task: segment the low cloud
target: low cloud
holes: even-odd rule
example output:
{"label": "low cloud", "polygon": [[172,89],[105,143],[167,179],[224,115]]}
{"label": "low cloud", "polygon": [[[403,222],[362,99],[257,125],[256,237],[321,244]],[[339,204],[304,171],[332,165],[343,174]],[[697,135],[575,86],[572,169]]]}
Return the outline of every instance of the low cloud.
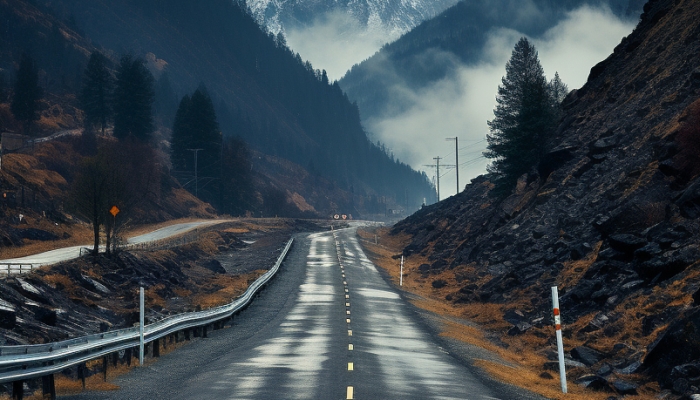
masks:
{"label": "low cloud", "polygon": [[[489,161],[480,156],[486,146],[485,136],[488,131],[487,121],[493,118],[497,89],[505,72],[505,65],[510,57],[515,44],[523,34],[510,29],[494,29],[490,34],[480,61],[474,65],[458,67],[456,72],[426,88],[416,91],[398,85],[392,89],[394,95],[405,99],[411,106],[406,112],[386,118],[365,121],[366,127],[373,137],[385,143],[400,160],[419,170],[424,170],[430,176],[435,176],[435,168],[425,168],[425,164],[434,164],[433,157],[442,156],[441,164],[455,164],[454,144],[444,141],[449,137],[459,137],[460,187],[464,186],[472,178],[484,173]],[[623,37],[634,29],[633,23],[616,18],[609,9],[586,6],[566,14],[565,18],[539,38],[531,38],[539,52],[540,60],[549,80],[557,72],[570,89],[577,88],[584,84],[592,66],[606,58]],[[454,171],[443,169],[441,175],[445,174],[440,181],[442,198],[454,194],[456,189]]]}
{"label": "low cloud", "polygon": [[350,14],[339,10],[335,10],[316,18],[312,24],[302,27],[288,29],[286,35],[288,45],[305,60],[309,60],[316,69],[325,69],[331,81],[338,80],[354,65],[370,57],[386,43],[397,39],[398,33],[385,30],[375,24],[364,26]]}

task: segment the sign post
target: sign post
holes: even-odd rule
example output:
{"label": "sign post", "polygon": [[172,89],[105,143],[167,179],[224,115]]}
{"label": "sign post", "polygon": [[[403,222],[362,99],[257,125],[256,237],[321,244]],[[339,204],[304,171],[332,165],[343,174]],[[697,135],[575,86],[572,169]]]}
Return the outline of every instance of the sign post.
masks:
{"label": "sign post", "polygon": [[553,311],[556,334],[558,354],[560,377],[562,392],[566,394],[567,390],[564,355],[562,332],[561,331],[561,319],[559,307],[558,290],[556,286],[551,287],[552,295]]}

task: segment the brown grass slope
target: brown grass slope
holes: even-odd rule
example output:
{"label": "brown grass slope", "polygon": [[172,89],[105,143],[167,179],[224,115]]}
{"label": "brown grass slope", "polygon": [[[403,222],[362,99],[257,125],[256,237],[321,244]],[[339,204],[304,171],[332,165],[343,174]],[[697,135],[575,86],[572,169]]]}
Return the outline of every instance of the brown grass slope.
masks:
{"label": "brown grass slope", "polygon": [[578,362],[569,375],[584,385],[621,394],[656,390],[653,383],[635,391],[624,384],[658,381],[662,388],[678,394],[700,393],[695,386],[700,379],[700,323],[696,308],[700,278],[698,239],[700,210],[698,132],[700,84],[700,2],[689,0],[657,0],[648,2],[637,29],[619,44],[612,55],[592,69],[588,82],[565,99],[565,112],[549,154],[539,166],[521,178],[511,196],[499,201],[489,195],[492,186],[487,175],[473,180],[461,194],[424,209],[396,225],[390,234],[406,237],[400,250],[408,259],[408,276],[422,281],[422,288],[467,316],[475,317],[503,335],[503,344],[537,355],[528,367],[543,370],[552,366],[550,286],[557,285],[560,290],[567,355]]}

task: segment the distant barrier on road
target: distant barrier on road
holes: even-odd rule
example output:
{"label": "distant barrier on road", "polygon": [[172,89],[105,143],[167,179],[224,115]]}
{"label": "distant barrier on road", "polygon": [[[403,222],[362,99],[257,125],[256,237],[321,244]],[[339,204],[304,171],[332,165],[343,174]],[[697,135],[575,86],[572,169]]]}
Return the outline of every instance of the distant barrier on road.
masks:
{"label": "distant barrier on road", "polygon": [[34,269],[40,268],[33,264],[18,264],[8,263],[6,264],[0,264],[0,276],[5,275],[3,276],[8,277],[11,275],[17,275],[30,272]]}

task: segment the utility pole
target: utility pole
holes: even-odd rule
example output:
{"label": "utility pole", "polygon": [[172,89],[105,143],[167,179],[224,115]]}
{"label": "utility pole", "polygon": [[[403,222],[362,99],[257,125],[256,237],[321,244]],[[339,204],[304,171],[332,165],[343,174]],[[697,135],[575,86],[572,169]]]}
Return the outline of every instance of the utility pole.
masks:
{"label": "utility pole", "polygon": [[458,151],[458,137],[453,137],[455,138],[446,138],[446,140],[454,140],[455,142],[455,154],[456,160],[455,162],[456,178],[457,192],[456,190],[457,195],[460,191],[459,178],[459,172]]}
{"label": "utility pole", "polygon": [[198,151],[204,150],[200,148],[198,149],[186,149],[189,151],[193,151],[194,153],[194,163],[195,181],[196,189],[195,196],[198,197],[198,184],[197,167]]}
{"label": "utility pole", "polygon": [[439,182],[440,176],[440,161],[442,158],[438,156],[439,157],[435,157],[432,159],[436,160],[436,164],[432,165],[424,165],[427,167],[435,167],[436,169],[436,178],[437,198],[438,203],[440,200],[440,186]]}

